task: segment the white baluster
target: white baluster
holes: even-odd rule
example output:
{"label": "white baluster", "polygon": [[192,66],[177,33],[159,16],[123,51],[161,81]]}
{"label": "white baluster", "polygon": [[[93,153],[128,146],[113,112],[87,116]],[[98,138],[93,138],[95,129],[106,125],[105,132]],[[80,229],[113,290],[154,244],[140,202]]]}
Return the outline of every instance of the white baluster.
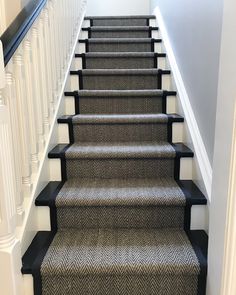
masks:
{"label": "white baluster", "polygon": [[49,113],[48,96],[48,91],[47,93],[48,88],[48,84],[46,70],[46,66],[45,47],[45,41],[43,25],[43,20],[42,16],[40,16],[39,21],[39,49],[40,65],[39,63],[40,71],[40,82],[41,98],[43,102],[43,109],[44,125],[44,129],[47,135],[48,131],[49,133],[50,125],[50,117]]}
{"label": "white baluster", "polygon": [[40,88],[40,80],[41,76],[39,64],[40,64],[39,50],[38,37],[38,30],[35,26],[32,29],[32,57],[33,75],[34,85],[33,92],[33,96],[35,100],[36,108],[37,127],[38,141],[39,151],[42,151],[45,145],[44,132],[43,115],[42,98]]}
{"label": "white baluster", "polygon": [[[17,217],[17,223],[20,224],[22,223],[24,215],[24,211],[23,204],[24,198],[22,188],[22,170],[20,158],[21,153],[19,152],[21,143],[20,136],[20,126],[19,124],[20,118],[17,106],[16,90],[16,86],[13,79],[12,73],[6,71],[6,86],[4,90],[4,95],[6,100],[6,104],[8,107],[10,113],[11,131],[12,131],[14,158],[15,183],[15,198]],[[7,68],[10,68],[9,64]]]}
{"label": "white baluster", "polygon": [[26,96],[27,102],[27,106],[29,122],[30,144],[30,148],[32,167],[32,171],[36,173],[39,167],[38,150],[38,136],[36,126],[37,125],[35,111],[36,106],[35,105],[35,98],[33,94],[34,83],[32,65],[32,51],[31,44],[29,40],[25,40],[24,43],[24,52],[25,74]]}
{"label": "white baluster", "polygon": [[13,60],[15,70],[13,74],[16,82],[16,89],[17,105],[16,107],[19,114],[19,118],[20,134],[21,144],[19,148],[21,155],[22,177],[23,188],[26,194],[30,196],[32,186],[31,183],[31,168],[30,149],[29,147],[30,145],[28,129],[29,131],[29,122],[27,106],[27,102],[25,86],[25,75],[23,67],[23,62],[22,55],[17,53],[14,57]]}
{"label": "white baluster", "polygon": [[49,36],[50,42],[50,57],[52,73],[52,82],[53,96],[54,106],[56,105],[58,96],[57,93],[57,82],[56,63],[57,65],[56,58],[56,37],[54,33],[55,31],[55,19],[54,15],[53,2],[49,0],[48,5],[49,16],[50,28],[50,38]]}

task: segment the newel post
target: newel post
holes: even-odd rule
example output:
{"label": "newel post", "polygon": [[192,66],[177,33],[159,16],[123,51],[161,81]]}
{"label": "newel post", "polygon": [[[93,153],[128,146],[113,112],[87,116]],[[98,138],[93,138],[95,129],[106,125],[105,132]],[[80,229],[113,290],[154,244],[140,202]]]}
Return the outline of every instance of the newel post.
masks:
{"label": "newel post", "polygon": [[18,295],[22,294],[22,286],[20,268],[21,270],[21,261],[20,244],[15,235],[16,221],[17,214],[15,198],[16,198],[16,181],[14,165],[14,159],[11,128],[9,109],[3,95],[3,90],[5,87],[5,76],[3,54],[2,44],[0,40],[0,144],[0,219],[0,259],[1,263],[0,272],[0,279],[1,293],[5,295]]}

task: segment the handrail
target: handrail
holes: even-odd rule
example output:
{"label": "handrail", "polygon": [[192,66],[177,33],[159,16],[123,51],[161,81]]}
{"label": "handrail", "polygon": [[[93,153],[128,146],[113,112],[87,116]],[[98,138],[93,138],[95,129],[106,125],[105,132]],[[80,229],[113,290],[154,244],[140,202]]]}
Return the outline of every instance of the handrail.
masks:
{"label": "handrail", "polygon": [[17,49],[19,45],[29,30],[32,24],[40,13],[47,1],[48,0],[31,0],[21,11],[16,17],[9,27],[5,31],[0,38],[2,42],[3,46],[4,60],[5,67]]}

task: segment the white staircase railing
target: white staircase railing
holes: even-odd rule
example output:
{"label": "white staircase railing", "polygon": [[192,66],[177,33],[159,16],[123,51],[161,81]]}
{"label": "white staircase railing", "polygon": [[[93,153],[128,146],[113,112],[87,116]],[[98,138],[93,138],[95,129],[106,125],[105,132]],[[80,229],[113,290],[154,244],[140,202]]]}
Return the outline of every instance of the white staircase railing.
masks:
{"label": "white staircase railing", "polygon": [[[32,193],[37,181],[36,174],[39,168],[45,148],[45,143],[48,139],[50,129],[62,88],[68,66],[86,5],[86,0],[38,0],[36,6],[34,1],[23,11],[18,15],[16,22],[12,24],[1,37],[0,46],[0,266],[0,284],[1,294],[8,295],[23,294],[20,269],[21,265],[21,251],[20,242],[17,235],[17,228],[22,227],[26,222],[27,215],[25,213],[28,209],[29,204],[28,199],[33,197]],[[20,20],[23,24],[16,30]],[[2,50],[2,43],[5,48]]]}

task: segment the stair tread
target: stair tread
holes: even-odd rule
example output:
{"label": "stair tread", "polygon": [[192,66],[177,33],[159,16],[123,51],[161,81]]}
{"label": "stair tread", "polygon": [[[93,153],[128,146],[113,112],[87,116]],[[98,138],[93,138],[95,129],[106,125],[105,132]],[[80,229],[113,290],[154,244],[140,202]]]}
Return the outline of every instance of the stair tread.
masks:
{"label": "stair tread", "polygon": [[[90,30],[94,32],[99,31],[106,31],[104,32],[111,31],[148,31],[153,28],[153,27],[147,26],[94,26],[87,28],[83,28],[83,30]],[[156,27],[155,26],[154,29],[156,29]]]}
{"label": "stair tread", "polygon": [[[136,57],[151,57],[153,58],[159,55],[158,53],[150,52],[86,52],[88,53],[80,54],[75,54],[75,57],[80,57],[84,55],[86,58],[90,58],[110,57],[125,57],[129,58]],[[165,53],[161,53],[161,55],[165,56],[166,55]]]}
{"label": "stair tread", "polygon": [[128,97],[137,96],[163,96],[164,91],[162,90],[154,89],[156,90],[79,90],[78,93],[79,96],[98,96],[102,97],[107,96],[119,96],[123,97],[130,96]]}
{"label": "stair tread", "polygon": [[154,41],[156,42],[160,42],[162,41],[161,39],[147,38],[90,38],[88,39],[80,40],[80,42],[84,42],[95,43],[150,43]]}
{"label": "stair tread", "polygon": [[171,73],[170,70],[154,69],[82,69],[84,70],[75,71],[71,71],[72,74],[75,73],[77,74],[81,72],[84,75],[157,75],[160,73],[166,74],[170,74]]}
{"label": "stair tread", "polygon": [[[35,203],[37,207],[38,206],[55,206],[55,200],[62,187],[67,188],[71,190],[71,194],[76,197],[82,195],[81,186],[84,190],[84,197],[86,197],[90,192],[86,190],[87,183],[91,183],[91,188],[98,190],[97,191],[98,200],[104,198],[103,194],[108,195],[110,194],[110,188],[113,182],[119,187],[123,190],[122,195],[126,196],[139,195],[144,195],[148,196],[148,194],[152,196],[151,192],[153,187],[154,194],[153,195],[157,196],[159,192],[160,183],[163,179],[155,179],[147,178],[143,179],[145,186],[141,184],[141,180],[133,178],[129,179],[99,179],[99,183],[96,179],[84,178],[79,180],[78,178],[74,185],[73,183],[76,179],[69,179],[66,183],[58,181],[52,181],[48,183],[36,199]],[[179,180],[175,181],[170,178],[163,181],[169,184],[167,185],[172,188],[168,190],[168,197],[170,198],[173,192],[172,196],[176,198],[174,189],[176,186],[176,182],[183,192],[186,198],[189,205],[205,205],[207,201],[204,195],[197,186],[192,180]],[[129,186],[129,190],[124,193],[124,188]],[[168,202],[167,197],[164,201]],[[132,187],[131,183],[135,183]],[[117,190],[117,196],[119,193]],[[172,200],[171,202],[176,202]],[[63,190],[60,192],[63,193]]]}
{"label": "stair tread", "polygon": [[95,123],[93,124],[100,123],[124,123],[122,124],[129,123],[167,123],[168,121],[168,116],[165,114],[142,114],[144,115],[138,114],[139,115],[133,114],[127,114],[129,115],[123,114],[113,114],[109,115],[103,114],[105,115],[75,115],[72,120],[73,124],[86,123]]}
{"label": "stair tread", "polygon": [[114,143],[106,142],[108,143],[85,142],[81,143],[75,143],[68,148],[65,153],[67,159],[87,158],[144,158],[154,158],[158,157],[169,158],[174,158],[176,155],[175,150],[172,145],[166,142],[157,142],[159,143],[151,142],[134,142]]}
{"label": "stair tread", "polygon": [[142,179],[137,179],[133,178],[127,179],[96,179],[76,178],[74,179],[69,179],[61,189],[56,198],[56,206],[60,207],[67,206],[150,206],[154,205],[159,206],[165,206],[169,205],[174,206],[184,206],[186,202],[185,196],[179,186],[174,179],[154,179],[150,178]]}
{"label": "stair tread", "polygon": [[58,118],[58,123],[68,123],[72,122],[74,125],[79,124],[107,124],[112,123],[125,124],[148,123],[146,124],[152,123],[156,123],[165,124],[169,122],[184,122],[184,118],[179,115],[174,113],[170,114],[166,114],[162,113],[154,114],[146,114],[88,114],[68,115],[64,115]]}
{"label": "stair tread", "polygon": [[175,229],[163,229],[159,230],[153,229],[102,229],[80,230],[66,229],[66,231],[59,231],[55,236],[44,259],[41,269],[41,274],[49,276],[54,275],[96,275],[111,274],[116,275],[139,274],[167,274],[178,275],[183,274],[187,275],[200,274],[200,264],[191,244],[186,234],[183,230]]}
{"label": "stair tread", "polygon": [[141,19],[145,18],[150,19],[154,19],[156,18],[155,15],[123,15],[119,16],[85,16],[85,20],[96,19],[102,19],[100,20],[107,19],[128,19],[126,18],[131,19]]}

